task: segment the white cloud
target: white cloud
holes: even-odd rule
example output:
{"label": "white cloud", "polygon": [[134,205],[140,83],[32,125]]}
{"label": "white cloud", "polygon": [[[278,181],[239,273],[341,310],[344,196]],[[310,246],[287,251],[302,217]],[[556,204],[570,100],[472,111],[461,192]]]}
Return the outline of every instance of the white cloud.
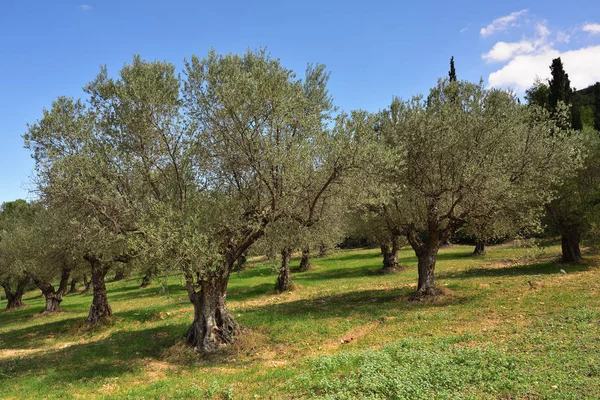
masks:
{"label": "white cloud", "polygon": [[521,16],[529,11],[526,9],[522,9],[524,10],[517,11],[505,16],[498,18],[494,20],[487,26],[481,29],[480,33],[482,37],[486,37],[491,35],[495,33],[503,31],[507,29],[518,25],[516,22],[520,16]]}
{"label": "white cloud", "polygon": [[83,11],[90,11],[92,10],[92,6],[87,4],[81,4],[83,5],[79,5],[78,8]]}
{"label": "white cloud", "polygon": [[596,23],[587,23],[589,24],[585,24],[582,28],[582,30],[591,34],[600,34],[600,24]]}
{"label": "white cloud", "polygon": [[559,31],[557,34],[556,40],[560,43],[566,43],[568,44],[570,42],[571,34],[563,31]]}
{"label": "white cloud", "polygon": [[536,24],[536,31],[538,35],[542,38],[545,38],[549,36],[550,35],[550,31],[547,27],[547,26],[546,22],[540,22]]}
{"label": "white cloud", "polygon": [[469,23],[469,24],[461,29],[460,28],[460,33],[463,33],[467,31],[467,29],[468,31],[471,25],[471,23]]}
{"label": "white cloud", "polygon": [[506,61],[512,58],[517,55],[522,54],[527,54],[532,52],[536,49],[532,42],[525,40],[521,40],[523,41],[510,43],[506,42],[497,42],[488,53],[483,54],[481,57],[489,63],[494,62],[499,62]]}
{"label": "white cloud", "polygon": [[600,80],[600,69],[596,67],[600,62],[600,45],[562,52],[554,49],[548,49],[538,54],[518,55],[501,69],[489,75],[488,84],[495,87],[510,87],[521,93],[532,85],[536,77],[546,79],[550,77],[550,71],[549,66],[554,58],[561,57],[562,61],[571,81],[571,86],[577,88],[584,88]]}
{"label": "white cloud", "polygon": [[501,41],[496,43],[489,52],[482,55],[482,58],[489,63],[496,62],[505,62],[519,55],[528,54],[543,50],[547,43],[547,39],[551,33],[547,26],[546,22],[538,22],[535,26],[535,31],[537,36],[533,39],[528,39],[524,37],[520,42],[507,42]]}

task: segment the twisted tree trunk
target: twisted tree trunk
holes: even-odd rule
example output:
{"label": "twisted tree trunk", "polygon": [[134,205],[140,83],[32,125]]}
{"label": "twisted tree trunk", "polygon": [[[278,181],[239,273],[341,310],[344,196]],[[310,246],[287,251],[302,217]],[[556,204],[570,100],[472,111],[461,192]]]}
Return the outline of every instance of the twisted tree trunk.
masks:
{"label": "twisted tree trunk", "polygon": [[123,269],[119,268],[118,268],[115,274],[113,281],[119,281],[124,279],[125,278],[125,274]]}
{"label": "twisted tree trunk", "polygon": [[418,259],[418,285],[416,293],[412,295],[410,300],[422,300],[428,297],[438,296],[442,293],[435,285],[435,278],[434,274],[437,256],[441,242],[440,237],[440,233],[436,227],[429,229],[427,241],[422,241],[419,237],[418,232],[414,231],[409,232],[407,237]]}
{"label": "twisted tree trunk", "polygon": [[572,229],[564,229],[561,236],[562,258],[562,263],[576,263],[580,262],[582,258],[581,255],[580,244],[581,234],[578,229],[570,228]]}
{"label": "twisted tree trunk", "polygon": [[328,249],[326,245],[327,244],[321,243],[319,247],[319,257],[324,257],[326,256],[328,252]]}
{"label": "twisted tree trunk", "polygon": [[310,262],[310,248],[306,248],[302,250],[302,256],[301,261],[299,267],[299,271],[304,272],[309,270],[313,267],[312,266]]}
{"label": "twisted tree trunk", "polygon": [[280,270],[276,285],[276,290],[280,293],[291,289],[292,282],[291,278],[290,269],[291,249],[285,249],[281,251],[282,261]]}
{"label": "twisted tree trunk", "polygon": [[94,325],[111,317],[112,315],[112,310],[108,302],[106,287],[105,282],[105,277],[109,270],[110,266],[101,262],[100,260],[87,254],[84,258],[91,264],[91,283],[93,287],[93,298],[88,317],[87,322]]}
{"label": "twisted tree trunk", "polygon": [[25,277],[17,281],[15,290],[13,291],[9,282],[4,282],[1,284],[4,289],[8,303],[7,304],[6,310],[16,309],[24,306],[22,298],[29,278]]}
{"label": "twisted tree trunk", "polygon": [[226,305],[226,290],[231,269],[226,270],[217,275],[206,277],[199,282],[199,290],[194,289],[193,279],[187,275],[187,288],[189,297],[194,307],[194,321],[185,336],[188,343],[193,347],[201,351],[209,351],[217,349],[219,346],[233,343],[240,329],[238,323],[228,311]]}
{"label": "twisted tree trunk", "polygon": [[83,293],[87,293],[88,292],[91,290],[92,281],[87,279],[87,275],[84,274],[83,276],[84,288]]}
{"label": "twisted tree trunk", "polygon": [[394,272],[398,270],[398,252],[400,247],[399,242],[399,237],[396,235],[392,235],[390,244],[382,244],[381,249],[383,256],[383,267],[381,271],[385,274]]}
{"label": "twisted tree trunk", "polygon": [[473,254],[476,255],[484,255],[485,253],[485,241],[483,240],[476,240],[475,247]]}
{"label": "twisted tree trunk", "polygon": [[151,271],[147,271],[142,279],[142,281],[140,287],[143,288],[147,287],[151,282],[152,275]]}
{"label": "twisted tree trunk", "polygon": [[70,288],[67,294],[77,293],[77,286],[78,280],[75,278],[71,279]]}
{"label": "twisted tree trunk", "polygon": [[70,274],[70,268],[64,267],[63,268],[58,290],[55,290],[54,286],[50,282],[34,277],[34,282],[42,292],[46,300],[45,309],[41,312],[46,313],[51,313],[58,312],[60,308],[60,304],[66,291]]}

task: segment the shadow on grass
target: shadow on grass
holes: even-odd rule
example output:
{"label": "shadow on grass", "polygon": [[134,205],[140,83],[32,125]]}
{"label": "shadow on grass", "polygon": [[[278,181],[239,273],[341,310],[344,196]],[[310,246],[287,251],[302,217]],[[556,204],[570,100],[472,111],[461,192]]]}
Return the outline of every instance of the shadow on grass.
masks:
{"label": "shadow on grass", "polygon": [[[82,322],[84,318],[80,316],[72,318],[62,319],[57,321],[47,322],[30,326],[25,328],[12,330],[4,333],[0,333],[0,343],[2,343],[2,349],[27,349],[36,348],[44,344],[47,339],[56,337],[64,334],[68,334],[70,330]],[[53,318],[51,317],[39,317],[42,318]]]}
{"label": "shadow on grass", "polygon": [[363,316],[368,319],[374,319],[386,316],[401,311],[444,307],[466,303],[472,300],[474,296],[469,297],[445,296],[438,298],[434,301],[414,302],[408,302],[409,297],[413,294],[415,289],[410,287],[399,287],[388,290],[369,290],[355,291],[327,296],[275,304],[267,304],[245,310],[246,315],[260,319],[267,314],[276,315],[278,319],[282,319],[286,321],[303,320],[310,316],[310,318],[333,318],[342,316],[357,315]]}
{"label": "shadow on grass", "polygon": [[590,268],[587,264],[566,265],[562,264],[557,261],[545,261],[526,264],[514,265],[509,265],[500,268],[494,267],[487,267],[485,266],[473,268],[458,272],[442,272],[437,274],[437,278],[442,279],[466,279],[482,277],[503,277],[512,276],[535,275],[541,275],[560,274],[561,268],[567,272],[575,272],[586,271]]}
{"label": "shadow on grass", "polygon": [[[103,378],[116,377],[126,373],[134,372],[140,368],[138,361],[143,358],[159,358],[162,351],[174,343],[185,331],[185,327],[180,324],[166,326],[137,331],[116,331],[106,338],[95,341],[82,343],[59,349],[53,348],[47,351],[23,356],[0,359],[0,384],[9,382],[14,379],[30,377],[36,386],[56,387],[56,385],[75,383],[93,383]],[[44,374],[39,373],[44,370]]]}

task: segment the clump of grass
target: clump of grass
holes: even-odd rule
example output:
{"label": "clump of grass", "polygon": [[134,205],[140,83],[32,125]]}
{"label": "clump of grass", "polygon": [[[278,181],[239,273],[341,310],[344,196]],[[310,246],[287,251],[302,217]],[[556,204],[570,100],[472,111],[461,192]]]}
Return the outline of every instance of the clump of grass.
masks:
{"label": "clump of grass", "polygon": [[200,353],[191,347],[182,339],[175,344],[161,353],[161,360],[171,363],[182,365],[190,365],[206,363],[226,363],[235,361],[241,358],[252,358],[262,349],[266,347],[268,343],[267,337],[264,335],[246,328],[241,328],[241,333],[232,345],[223,346],[215,350],[208,352]]}
{"label": "clump of grass", "polygon": [[480,394],[497,396],[506,393],[516,393],[525,388],[522,384],[526,377],[526,372],[519,367],[518,360],[513,356],[506,356],[500,351],[492,346],[481,348],[467,348],[443,344],[424,345],[423,341],[406,339],[400,342],[385,346],[379,350],[371,350],[354,353],[347,352],[331,356],[321,356],[307,363],[306,371],[296,379],[296,389],[313,398],[320,399],[399,399],[478,398]]}

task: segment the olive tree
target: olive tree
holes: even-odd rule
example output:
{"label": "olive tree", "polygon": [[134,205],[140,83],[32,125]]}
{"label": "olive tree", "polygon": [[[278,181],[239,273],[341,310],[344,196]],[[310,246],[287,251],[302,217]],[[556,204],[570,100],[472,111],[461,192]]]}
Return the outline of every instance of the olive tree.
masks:
{"label": "olive tree", "polygon": [[[77,224],[53,209],[43,208],[36,215],[33,222],[29,227],[27,240],[22,242],[21,246],[25,248],[30,264],[28,271],[33,281],[42,292],[46,301],[44,312],[50,313],[59,311],[60,305],[69,288],[69,280],[73,274],[80,273],[85,269],[83,257],[77,246]],[[58,287],[53,284],[58,279]]]}
{"label": "olive tree", "polygon": [[394,100],[389,109],[381,114],[381,120],[375,132],[381,147],[382,161],[374,164],[372,179],[381,185],[384,194],[397,210],[396,225],[400,227],[418,257],[418,289],[413,299],[439,294],[434,278],[436,259],[441,244],[460,228],[473,221],[488,217],[493,205],[502,209],[504,205],[526,212],[543,204],[550,198],[552,184],[558,181],[568,167],[573,149],[569,141],[546,111],[538,108],[521,106],[513,94],[495,89],[486,90],[483,85],[464,82],[450,82],[441,80],[426,99],[418,96],[409,101]]}
{"label": "olive tree", "polygon": [[581,150],[582,162],[571,178],[562,182],[556,188],[558,194],[554,200],[547,205],[547,222],[551,230],[561,235],[562,261],[566,263],[576,263],[581,261],[581,240],[589,238],[592,227],[600,221],[600,164],[598,160],[600,156],[600,139],[597,132],[590,128],[586,128],[581,132],[574,134],[573,139]]}
{"label": "olive tree", "polygon": [[37,205],[28,203],[24,200],[18,200],[3,203],[0,209],[0,284],[3,288],[7,299],[7,309],[15,309],[23,306],[22,297],[25,291],[27,284],[31,281],[31,277],[28,271],[29,263],[29,258],[22,254],[28,250],[26,246],[30,226],[38,209]]}
{"label": "olive tree", "polygon": [[58,211],[72,223],[76,225],[77,245],[90,267],[91,284],[93,288],[93,299],[87,321],[94,324],[112,315],[106,292],[105,277],[109,270],[118,262],[125,262],[131,257],[130,236],[138,233],[135,223],[135,208],[131,206],[131,193],[136,186],[135,179],[119,157],[118,132],[111,130],[110,120],[103,118],[102,110],[95,100],[95,89],[107,74],[104,69],[97,79],[86,87],[91,99],[87,106],[83,101],[62,97],[54,101],[50,110],[44,110],[42,119],[31,125],[24,136],[26,145],[31,151],[36,164],[36,181],[38,193],[45,204]]}
{"label": "olive tree", "polygon": [[204,224],[206,252],[203,261],[194,265],[200,279],[194,284],[192,274],[186,273],[189,295],[195,309],[195,320],[187,335],[189,342],[200,349],[210,349],[221,343],[231,343],[239,330],[238,324],[227,310],[225,302],[227,282],[237,259],[264,234],[267,226],[283,218],[302,220],[305,226],[314,222],[318,204],[340,181],[347,162],[337,155],[337,148],[323,147],[326,142],[335,141],[343,148],[356,146],[352,131],[344,129],[328,131],[326,122],[331,108],[326,89],[327,75],[321,66],[308,66],[304,80],[298,79],[293,72],[261,50],[240,55],[218,55],[213,51],[203,59],[194,57],[187,63],[184,96],[185,109],[193,130],[192,139],[204,151],[203,162],[195,165],[207,188],[203,199],[209,198],[212,218]]}

